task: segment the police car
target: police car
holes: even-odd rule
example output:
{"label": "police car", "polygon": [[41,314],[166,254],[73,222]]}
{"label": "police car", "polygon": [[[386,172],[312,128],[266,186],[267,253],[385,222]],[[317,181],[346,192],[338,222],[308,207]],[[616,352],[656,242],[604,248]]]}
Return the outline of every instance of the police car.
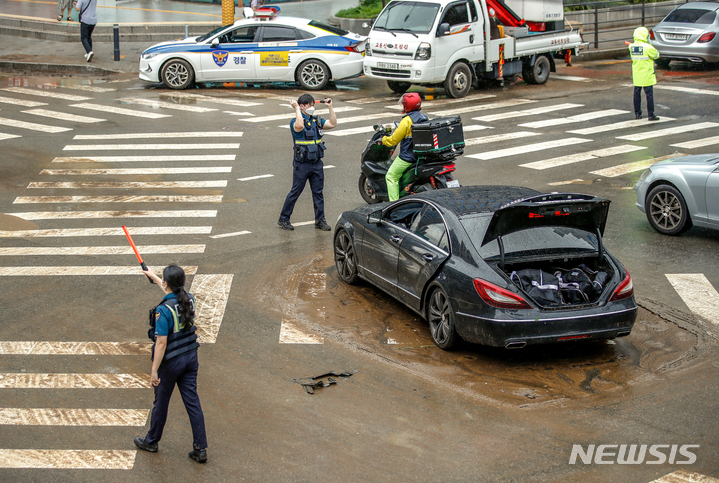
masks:
{"label": "police car", "polygon": [[359,76],[362,71],[364,43],[365,37],[312,20],[279,16],[279,7],[260,8],[254,13],[248,8],[245,15],[251,17],[236,21],[233,25],[221,27],[201,36],[160,43],[149,48],[140,55],[140,79],[151,82],[162,82],[169,89],[184,89],[196,82],[276,81],[297,82],[304,90],[321,90],[331,81]]}

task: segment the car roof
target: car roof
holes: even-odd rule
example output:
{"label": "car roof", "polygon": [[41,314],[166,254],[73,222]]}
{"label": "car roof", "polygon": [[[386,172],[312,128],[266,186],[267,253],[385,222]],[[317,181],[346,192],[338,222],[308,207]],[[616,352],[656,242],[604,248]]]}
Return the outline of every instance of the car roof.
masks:
{"label": "car roof", "polygon": [[264,18],[256,17],[246,18],[235,21],[234,25],[238,26],[255,24],[262,25],[271,25],[276,23],[289,26],[302,27],[313,27],[308,25],[312,20],[310,19],[285,16],[277,16],[270,18]]}
{"label": "car roof", "polygon": [[507,204],[517,200],[541,194],[541,192],[526,187],[494,185],[484,185],[482,186],[471,186],[449,189],[435,190],[413,195],[404,199],[418,198],[433,201],[443,208],[459,217],[466,215],[481,213],[492,213]]}
{"label": "car roof", "polygon": [[715,11],[719,9],[719,3],[709,2],[692,2],[690,3],[683,4],[676,8],[679,9],[703,9],[708,10]]}

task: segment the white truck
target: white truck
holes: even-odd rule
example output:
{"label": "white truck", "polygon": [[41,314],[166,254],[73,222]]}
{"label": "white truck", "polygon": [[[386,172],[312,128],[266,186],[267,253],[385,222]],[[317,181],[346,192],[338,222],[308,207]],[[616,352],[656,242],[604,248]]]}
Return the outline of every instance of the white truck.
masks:
{"label": "white truck", "polygon": [[459,98],[466,96],[473,85],[484,79],[501,79],[520,74],[527,83],[544,84],[555,69],[554,54],[570,49],[575,52],[583,44],[581,33],[575,29],[565,29],[562,0],[512,0],[515,4],[532,3],[532,9],[523,10],[524,14],[530,10],[540,17],[527,21],[521,19],[501,0],[392,0],[374,21],[366,43],[363,70],[366,76],[386,79],[391,90],[400,93],[406,92],[412,84],[444,87],[450,97]]}

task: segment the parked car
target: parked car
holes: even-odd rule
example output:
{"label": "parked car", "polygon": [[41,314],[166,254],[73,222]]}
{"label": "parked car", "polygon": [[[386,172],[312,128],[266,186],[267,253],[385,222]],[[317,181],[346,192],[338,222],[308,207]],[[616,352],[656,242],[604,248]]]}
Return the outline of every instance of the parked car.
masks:
{"label": "parked car", "polygon": [[163,82],[168,89],[184,89],[196,82],[280,81],[296,82],[305,90],[322,90],[331,81],[359,76],[362,71],[364,37],[314,20],[278,16],[274,9],[258,9],[255,17],[239,20],[232,25],[221,27],[201,36],[157,44],[144,51],[140,58],[139,75],[142,80],[153,82]]}
{"label": "parked car", "polygon": [[364,206],[341,214],[335,228],[334,241],[336,266],[340,279],[350,285],[362,279],[388,293],[427,320],[434,343],[442,349],[450,349],[459,339],[498,347],[519,348],[532,344],[588,339],[609,339],[629,335],[637,314],[631,277],[622,264],[609,253],[602,240],[610,202],[593,196],[567,193],[543,194],[527,188],[504,186],[471,186],[431,191],[405,197],[395,202]]}
{"label": "parked car", "polygon": [[719,229],[719,154],[703,154],[677,157],[656,163],[642,173],[636,185],[637,199],[636,205],[646,216],[651,226],[660,233],[667,235],[679,235],[693,226]]}
{"label": "parked car", "polygon": [[652,45],[660,52],[660,58],[656,61],[659,66],[666,67],[673,60],[679,60],[703,63],[710,62],[719,62],[719,16],[717,12],[719,8],[719,3],[703,2],[692,2],[681,5],[674,10],[650,31],[650,38]]}

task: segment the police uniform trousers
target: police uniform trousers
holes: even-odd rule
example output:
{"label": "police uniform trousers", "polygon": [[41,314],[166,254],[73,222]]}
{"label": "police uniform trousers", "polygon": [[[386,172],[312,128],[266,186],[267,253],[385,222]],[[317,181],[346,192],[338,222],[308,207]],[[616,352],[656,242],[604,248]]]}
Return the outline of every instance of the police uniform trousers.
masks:
{"label": "police uniform trousers", "polygon": [[190,420],[193,434],[193,449],[207,449],[207,443],[204,418],[197,390],[198,358],[195,350],[177,356],[162,363],[158,371],[160,382],[158,386],[154,387],[155,397],[151,418],[151,426],[146,437],[146,443],[153,444],[159,442],[162,436],[168,413],[168,407],[175,385],[177,385]]}
{"label": "police uniform trousers", "polygon": [[640,117],[642,113],[641,106],[641,92],[643,88],[646,98],[648,118],[654,117],[653,86],[634,86],[633,100],[635,115]]}
{"label": "police uniform trousers", "polygon": [[280,216],[280,220],[289,221],[294,208],[295,203],[304,189],[308,180],[309,182],[313,199],[315,218],[316,223],[325,218],[323,193],[324,179],[323,161],[321,159],[313,163],[293,161],[293,184],[291,189],[287,196]]}

